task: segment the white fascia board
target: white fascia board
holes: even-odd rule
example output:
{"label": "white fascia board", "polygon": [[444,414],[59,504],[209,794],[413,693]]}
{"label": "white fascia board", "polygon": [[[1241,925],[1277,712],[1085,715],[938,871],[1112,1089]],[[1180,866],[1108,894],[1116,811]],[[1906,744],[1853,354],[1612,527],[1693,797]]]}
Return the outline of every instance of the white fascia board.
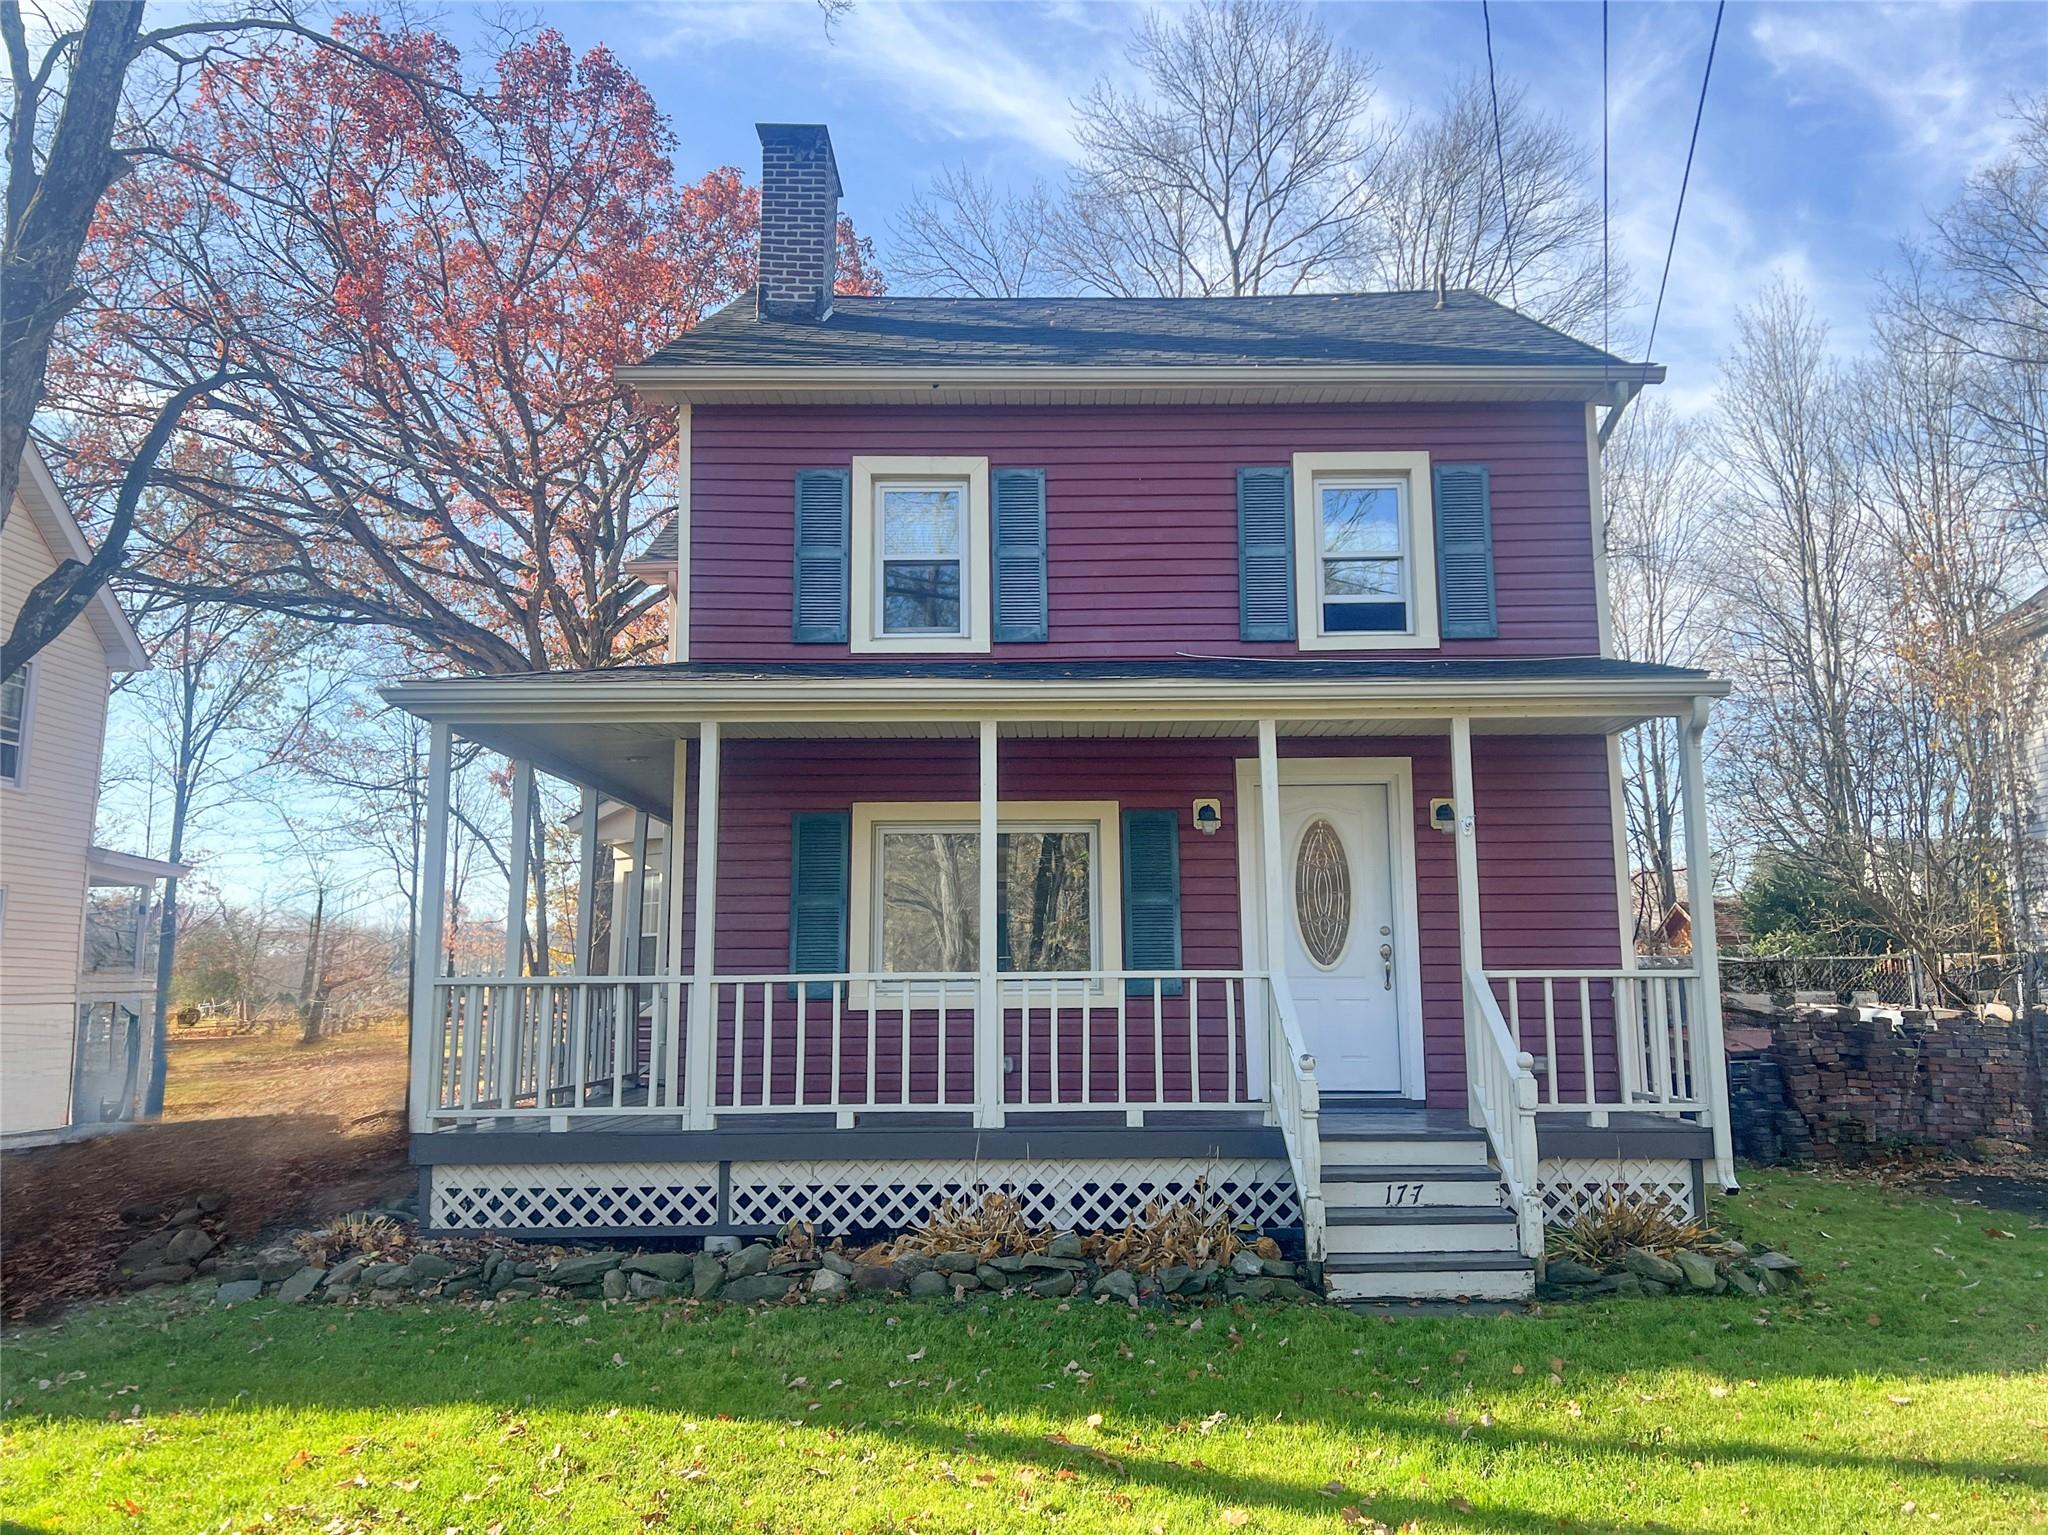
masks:
{"label": "white fascia board", "polygon": [[[38,449],[32,443],[24,450],[19,496],[50,552],[60,563],[67,559],[88,562],[93,552]],[[137,634],[112,592],[103,585],[93,596],[86,612],[111,669],[119,671],[147,670],[150,662]]]}
{"label": "white fascia board", "polygon": [[385,700],[421,718],[458,724],[528,720],[683,724],[702,720],[790,722],[952,720],[1055,720],[1082,719],[1253,721],[1258,719],[1441,718],[1458,714],[1521,717],[1690,714],[1695,699],[1726,697],[1731,685],[1723,679],[1559,679],[1447,681],[1425,680],[1276,679],[1249,685],[1241,679],[1157,678],[1039,681],[933,678],[820,678],[707,681],[667,678],[593,683],[572,678],[469,679],[401,684],[381,690]]}
{"label": "white fascia board", "polygon": [[1020,364],[955,366],[694,364],[638,364],[615,369],[615,379],[639,389],[703,403],[730,402],[761,396],[848,399],[874,394],[930,396],[935,403],[949,403],[959,394],[1001,390],[1005,399],[1028,403],[1035,393],[1064,398],[1079,393],[1104,395],[1169,391],[1257,395],[1280,403],[1296,397],[1418,400],[1467,398],[1580,400],[1615,405],[1647,384],[1663,382],[1666,369],[1656,364],[1525,365],[1478,366],[1379,364],[1116,366]]}

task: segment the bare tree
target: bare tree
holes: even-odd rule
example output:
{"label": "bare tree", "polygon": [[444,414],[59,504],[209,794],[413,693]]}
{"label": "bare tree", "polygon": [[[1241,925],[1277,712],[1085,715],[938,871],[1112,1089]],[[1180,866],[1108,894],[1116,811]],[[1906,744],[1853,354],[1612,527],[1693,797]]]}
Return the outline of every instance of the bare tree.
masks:
{"label": "bare tree", "polygon": [[1470,76],[1451,88],[1435,116],[1408,126],[1369,184],[1367,251],[1355,270],[1359,286],[1423,290],[1442,278],[1452,287],[1472,289],[1573,334],[1603,341],[1607,315],[1628,303],[1626,270],[1602,264],[1601,205],[1587,192],[1589,156],[1559,118],[1543,116],[1528,106],[1525,87],[1509,82],[1499,89],[1498,130],[1486,80]]}
{"label": "bare tree", "polygon": [[2048,544],[2048,93],[2015,103],[2011,111],[2017,130],[2010,153],[1970,177],[1958,202],[1936,217],[1931,252],[1941,268],[1935,283],[1909,259],[1907,277],[1892,284],[1893,307],[1903,305],[1968,359],[1968,398],[1982,444],[1998,467],[2011,478],[2015,520],[2041,544]]}
{"label": "bare tree", "polygon": [[[1701,430],[1661,401],[1639,406],[1625,418],[1602,454],[1604,518],[1615,654],[1626,660],[1684,666],[1709,666],[1717,659],[1717,584],[1711,572],[1716,488],[1702,448]],[[1691,899],[1695,920],[1712,920],[1712,870],[1687,870],[1688,890],[1680,885],[1682,798],[1676,728],[1667,720],[1642,724],[1622,737],[1625,803],[1632,863],[1647,882],[1637,895],[1637,938],[1643,942],[1680,900]]]}
{"label": "bare tree", "polygon": [[1023,194],[1002,193],[963,165],[941,169],[929,184],[915,192],[892,226],[891,278],[914,291],[952,297],[1025,297],[1047,292],[1056,275],[1048,260],[1047,237],[1054,218],[1054,195],[1038,182]]}

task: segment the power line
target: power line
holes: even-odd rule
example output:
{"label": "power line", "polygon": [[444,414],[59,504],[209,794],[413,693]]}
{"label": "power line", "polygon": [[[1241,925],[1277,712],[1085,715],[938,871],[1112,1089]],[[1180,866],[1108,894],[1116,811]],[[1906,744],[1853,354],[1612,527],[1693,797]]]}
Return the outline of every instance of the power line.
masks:
{"label": "power line", "polygon": [[1488,0],[1481,0],[1495,141],[1497,167],[1503,204],[1502,212],[1504,237],[1511,301],[1515,307],[1519,308],[1512,243],[1512,211],[1508,199],[1505,175],[1500,114]]}
{"label": "power line", "polygon": [[1698,99],[1693,127],[1662,273],[1648,341],[1644,353],[1645,361],[1651,359],[1663,302],[1695,151],[1726,1],[1719,1]]}
{"label": "power line", "polygon": [[1609,229],[1611,203],[1609,185],[1610,146],[1609,71],[1609,27],[1608,0],[1602,0],[1601,9],[1602,37],[1602,290],[1603,352],[1611,352],[1610,242]]}

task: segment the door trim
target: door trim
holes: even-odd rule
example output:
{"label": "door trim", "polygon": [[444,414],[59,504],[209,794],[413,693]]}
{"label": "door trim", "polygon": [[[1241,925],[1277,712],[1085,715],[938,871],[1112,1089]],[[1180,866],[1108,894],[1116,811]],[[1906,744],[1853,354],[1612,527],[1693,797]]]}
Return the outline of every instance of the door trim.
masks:
{"label": "door trim", "polygon": [[[1412,758],[1404,757],[1282,758],[1279,763],[1280,786],[1382,786],[1388,791],[1388,837],[1393,935],[1397,966],[1396,1000],[1401,1058],[1401,1097],[1419,1102],[1426,1098]],[[1237,852],[1241,943],[1248,968],[1269,969],[1257,804],[1260,790],[1258,758],[1236,760]]]}

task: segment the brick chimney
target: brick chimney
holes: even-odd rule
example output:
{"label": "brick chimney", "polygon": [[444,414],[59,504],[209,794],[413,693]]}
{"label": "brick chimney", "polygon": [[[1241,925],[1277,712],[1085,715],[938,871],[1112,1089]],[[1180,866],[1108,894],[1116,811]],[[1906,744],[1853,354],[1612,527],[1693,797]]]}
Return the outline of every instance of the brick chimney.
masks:
{"label": "brick chimney", "polygon": [[756,312],[764,319],[817,322],[830,315],[837,262],[836,233],[841,186],[828,130],[823,124],[756,124],[763,154]]}

